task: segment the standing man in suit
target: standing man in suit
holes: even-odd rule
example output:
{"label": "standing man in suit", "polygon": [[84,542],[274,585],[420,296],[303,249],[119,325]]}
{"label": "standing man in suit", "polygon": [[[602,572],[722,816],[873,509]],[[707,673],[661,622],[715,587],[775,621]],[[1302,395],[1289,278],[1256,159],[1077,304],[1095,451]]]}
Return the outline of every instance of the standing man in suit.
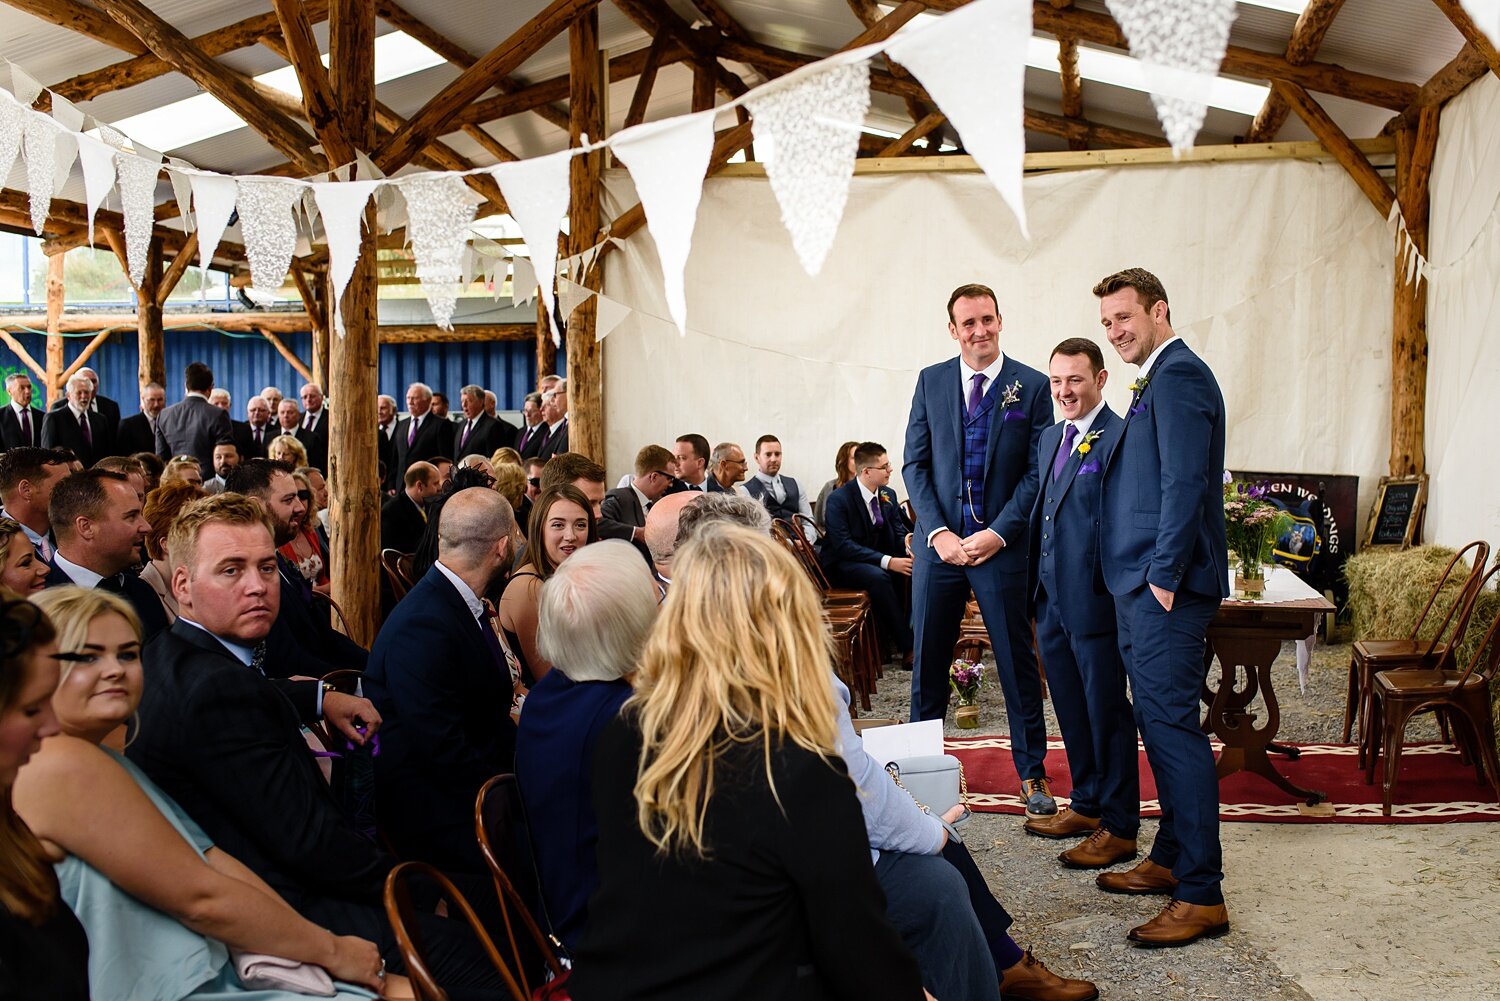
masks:
{"label": "standing man in suit", "polygon": [[1135,267],[1107,277],[1094,287],[1106,336],[1124,361],[1139,368],[1119,441],[1107,460],[1103,477],[1101,558],[1104,582],[1115,599],[1121,654],[1130,680],[1135,717],[1160,793],[1163,816],[1149,857],[1127,873],[1102,873],[1097,883],[1108,892],[1170,894],[1172,902],[1152,920],[1129,931],[1129,939],[1151,946],[1178,946],[1229,930],[1223,896],[1217,772],[1208,737],[1200,726],[1199,702],[1205,678],[1206,629],[1228,593],[1228,563],[1221,490],[1225,448],[1225,409],[1222,395],[1210,368],[1174,334],[1165,287],[1152,273]]}
{"label": "standing man in suit", "polygon": [[424,461],[412,463],[404,475],[404,485],[402,490],[384,502],[381,514],[380,537],[382,549],[393,549],[401,553],[415,553],[425,529],[427,520],[425,502],[441,489],[441,477],[436,467]]}
{"label": "standing man in suit", "polygon": [[303,414],[296,435],[308,452],[309,465],[325,472],[328,464],[328,452],[329,432],[326,412],[324,408],[325,399],[321,388],[312,382],[301,386],[300,396],[303,403]]}
{"label": "standing man in suit", "polygon": [[972,283],[955,289],[948,299],[949,334],[959,346],[960,356],[922,370],[915,390],[905,442],[903,474],[918,520],[914,542],[913,601],[916,647],[911,710],[912,720],[944,718],[949,698],[949,671],[959,627],[970,589],[978,601],[991,641],[1009,719],[1013,759],[1022,783],[1021,797],[1030,818],[1056,813],[1045,771],[1046,738],[1040,674],[1032,647],[1026,597],[1027,528],[1038,487],[1036,451],[1041,432],[1053,422],[1047,377],[1000,351],[1002,320],[992,289]]}
{"label": "standing man in suit", "polygon": [[226,484],[231,473],[243,460],[237,446],[233,441],[216,445],[214,449],[213,468],[214,476],[203,481],[203,489],[210,495],[222,492],[227,488]]}
{"label": "standing man in suit", "polygon": [[[89,380],[91,389],[90,406],[91,414],[98,417],[104,421],[111,434],[111,440],[121,421],[121,411],[118,402],[99,394],[99,377],[97,372],[90,367],[79,368],[76,374],[83,376]],[[50,409],[55,410],[61,409],[65,404],[65,400],[59,400]]]}
{"label": "standing man in suit", "polygon": [[384,718],[381,755],[375,759],[377,790],[386,832],[401,855],[459,871],[485,871],[474,834],[474,802],[480,787],[494,775],[513,770],[515,729],[506,711],[514,696],[508,665],[483,597],[508,566],[514,518],[510,503],[491,489],[468,489],[457,492],[445,503],[439,528],[438,561],[395,608],[375,639],[365,676],[366,691]]}
{"label": "standing man in suit", "polygon": [[93,382],[80,372],[69,378],[66,385],[66,398],[63,405],[50,411],[43,422],[41,439],[43,448],[67,448],[75,454],[86,469],[99,459],[113,454],[114,430],[117,425],[106,424],[106,419],[91,408]]}
{"label": "standing man in suit", "polygon": [[52,570],[47,579],[46,587],[73,585],[111,590],[130,602],[140,618],[145,642],[167,627],[165,611],[154,590],[130,571],[141,561],[144,543],[151,527],[142,514],[143,502],[126,474],[100,469],[90,469],[65,477],[53,490],[49,505],[49,518],[58,544],[50,562]]}
{"label": "standing man in suit", "polygon": [[209,402],[208,395],[214,387],[213,373],[205,363],[193,362],[184,369],[185,396],[183,400],[164,409],[156,422],[157,432],[156,452],[164,461],[179,455],[191,455],[198,458],[201,469],[213,469],[213,449],[216,444],[232,441],[229,413]]}
{"label": "standing man in suit", "polygon": [[460,402],[465,421],[457,426],[453,458],[458,461],[471,454],[479,455],[488,460],[498,449],[505,447],[515,438],[516,429],[508,423],[485,413],[485,392],[480,386],[470,384],[463,387],[460,392]]}
{"label": "standing man in suit", "polygon": [[454,423],[436,417],[431,411],[432,389],[419,381],[410,385],[406,393],[406,402],[410,416],[398,423],[394,437],[396,453],[395,482],[400,483],[410,465],[418,461],[430,461],[435,457],[452,455]]}
{"label": "standing man in suit", "polygon": [[209,402],[228,413],[232,410],[232,397],[228,390],[221,387],[215,387],[209,394]]}
{"label": "standing man in suit", "polygon": [[1041,484],[1030,522],[1030,593],[1034,608],[1038,643],[1047,674],[1051,700],[1065,744],[1072,782],[1072,804],[1051,817],[1025,821],[1027,833],[1058,839],[1089,835],[1083,843],[1060,854],[1060,861],[1069,868],[1098,869],[1135,857],[1139,815],[1139,786],[1136,735],[1116,633],[1114,603],[1099,574],[1100,502],[1105,459],[1118,442],[1122,422],[1102,399],[1108,376],[1099,347],[1087,338],[1069,338],[1055,348],[1049,362],[1052,393],[1063,419],[1042,433],[1037,455]]}
{"label": "standing man in suit", "polygon": [[118,430],[116,448],[121,455],[131,455],[142,452],[156,453],[156,421],[165,407],[165,390],[159,383],[151,382],[140,390],[140,412],[121,421]]}
{"label": "standing man in suit", "polygon": [[644,544],[644,528],[649,510],[666,492],[672,481],[669,468],[673,460],[672,454],[663,447],[655,444],[643,447],[636,456],[632,481],[629,486],[613,489],[607,492],[601,506],[602,518],[629,525],[632,529],[631,542]]}
{"label": "standing man in suit", "polygon": [[875,442],[863,442],[854,451],[857,476],[829,496],[825,518],[826,531],[821,559],[831,584],[867,591],[882,630],[900,655],[903,669],[913,669],[913,637],[906,595],[913,567],[907,543],[912,529],[888,484],[893,471],[885,447]]}
{"label": "standing man in suit", "polygon": [[45,413],[32,405],[33,385],[29,377],[21,372],[13,372],[5,378],[5,387],[10,399],[10,404],[0,411],[0,447],[7,449],[18,447],[40,447],[41,432],[45,417]]}
{"label": "standing man in suit", "polygon": [[812,519],[811,503],[806,493],[792,477],[780,475],[783,451],[779,439],[769,434],[760,437],[756,443],[755,456],[759,470],[745,485],[749,495],[765,504],[773,519],[778,519],[793,524],[793,516],[800,513],[808,519]]}
{"label": "standing man in suit", "polygon": [[265,399],[259,396],[253,396],[246,402],[246,412],[247,420],[243,422],[231,421],[231,433],[243,460],[265,457],[267,447],[275,431],[273,425],[271,408]]}
{"label": "standing man in suit", "polygon": [[537,456],[545,442],[545,423],[542,416],[542,398],[540,392],[527,393],[522,408],[523,427],[517,431],[513,446],[520,454],[523,460]]}
{"label": "standing man in suit", "polygon": [[568,441],[567,392],[567,381],[559,379],[550,390],[544,390],[542,394],[542,414],[546,424],[546,433],[545,440],[537,455],[544,459],[569,451]]}

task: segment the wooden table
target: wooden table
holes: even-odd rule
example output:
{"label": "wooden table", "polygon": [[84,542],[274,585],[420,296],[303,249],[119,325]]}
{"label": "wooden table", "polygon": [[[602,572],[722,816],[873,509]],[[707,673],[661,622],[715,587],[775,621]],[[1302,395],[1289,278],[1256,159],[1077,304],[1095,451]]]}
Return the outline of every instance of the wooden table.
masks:
{"label": "wooden table", "polygon": [[[1242,770],[1259,774],[1278,787],[1312,804],[1327,799],[1324,793],[1295,786],[1277,770],[1268,755],[1275,752],[1296,758],[1298,750],[1274,741],[1281,717],[1270,671],[1284,641],[1303,639],[1314,634],[1319,616],[1336,608],[1292,571],[1284,567],[1276,569],[1267,580],[1265,597],[1254,601],[1226,599],[1208,627],[1207,667],[1215,657],[1220,663],[1220,680],[1216,690],[1205,681],[1203,699],[1208,708],[1202,727],[1217,736],[1224,745],[1217,762],[1218,779]],[[1259,693],[1264,702],[1266,719],[1259,727],[1249,706]],[[1239,688],[1242,670],[1244,686]]]}

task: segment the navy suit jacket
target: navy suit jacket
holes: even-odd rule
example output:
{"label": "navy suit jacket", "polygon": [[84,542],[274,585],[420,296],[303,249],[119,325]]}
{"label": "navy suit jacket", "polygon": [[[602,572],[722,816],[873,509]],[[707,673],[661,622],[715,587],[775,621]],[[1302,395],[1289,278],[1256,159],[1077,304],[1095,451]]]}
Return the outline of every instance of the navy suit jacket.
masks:
{"label": "navy suit jacket", "polygon": [[569,451],[569,422],[566,416],[557,429],[548,436],[536,455],[544,460],[548,460],[555,455]]}
{"label": "navy suit jacket", "polygon": [[[131,604],[141,621],[143,633],[142,642],[148,643],[168,627],[166,614],[161,602],[155,591],[132,572],[122,574],[122,586],[117,593]],[[50,570],[45,583],[46,587],[72,586],[76,584],[56,563],[54,549],[54,558],[48,561]]]}
{"label": "navy suit jacket", "polygon": [[[1115,626],[1114,604],[1099,572],[1099,545],[1103,472],[1109,453],[1118,443],[1123,423],[1106,404],[1096,416],[1088,434],[1099,433],[1084,455],[1075,448],[1055,483],[1051,483],[1051,468],[1063,436],[1064,420],[1043,431],[1038,447],[1037,459],[1040,481],[1036,503],[1030,516],[1029,594],[1033,603],[1041,590],[1041,554],[1051,553],[1054,575],[1048,596],[1056,602],[1068,631],[1084,636],[1111,631]],[[1052,504],[1047,504],[1049,483],[1052,491]]]}
{"label": "navy suit jacket", "polygon": [[9,404],[0,407],[0,447],[7,449],[23,446],[38,447],[41,442],[41,434],[46,414],[35,406],[28,407],[31,431],[30,441],[26,438],[19,419],[13,406]]}
{"label": "navy suit jacket", "polygon": [[885,529],[879,529],[874,525],[863,498],[858,480],[853,479],[829,495],[824,516],[825,532],[820,558],[825,567],[831,568],[843,565],[868,564],[879,567],[883,556],[905,557],[904,537],[911,529],[893,491],[884,486],[877,492],[886,522]]}
{"label": "navy suit jacket", "polygon": [[546,442],[546,424],[540,424],[534,429],[526,428],[523,421],[523,426],[515,431],[513,446],[520,454],[523,460],[539,455]]}
{"label": "navy suit jacket", "polygon": [[[993,400],[983,487],[984,509],[978,517],[1007,543],[990,561],[1005,573],[1024,573],[1026,564],[1028,522],[1038,489],[1036,452],[1039,435],[1054,421],[1047,376],[1007,355],[986,396]],[[919,559],[938,560],[935,550],[926,544],[927,536],[942,526],[963,536],[963,507],[967,502],[963,463],[963,414],[966,404],[960,385],[959,358],[954,358],[921,371],[914,394],[904,448],[903,475],[917,518],[914,552]],[[1006,410],[1001,404],[1006,388],[1019,381],[1018,401]]]}
{"label": "navy suit jacket", "polygon": [[191,455],[197,457],[203,470],[211,470],[214,446],[218,444],[233,442],[229,413],[198,396],[187,396],[181,401],[165,408],[157,418],[156,453],[166,461],[178,455]]}
{"label": "navy suit jacket", "polygon": [[515,730],[509,715],[513,692],[509,671],[485,640],[480,625],[453,584],[435,565],[394,608],[372,646],[364,680],[365,694],[382,714],[381,753],[374,761],[383,823],[401,852],[471,872],[483,870],[473,833],[475,796],[490,777],[513,769]]}
{"label": "navy suit jacket", "polygon": [[1148,382],[1125,417],[1120,441],[1108,458],[1103,483],[1101,556],[1105,583],[1112,595],[1126,595],[1149,583],[1173,592],[1183,588],[1204,596],[1221,599],[1228,596],[1228,562],[1222,494],[1225,448],[1225,406],[1219,387],[1208,366],[1178,338],[1161,352],[1149,373]]}

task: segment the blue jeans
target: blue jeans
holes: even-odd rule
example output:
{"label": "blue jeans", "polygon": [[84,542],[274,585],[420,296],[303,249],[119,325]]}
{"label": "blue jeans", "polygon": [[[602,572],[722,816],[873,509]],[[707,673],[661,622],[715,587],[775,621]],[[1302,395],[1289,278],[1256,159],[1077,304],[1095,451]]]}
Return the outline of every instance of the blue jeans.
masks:
{"label": "blue jeans", "polygon": [[961,873],[941,855],[931,856],[882,851],[876,864],[876,876],[887,898],[887,916],[921,967],[924,988],[942,1001],[999,1001],[998,977],[987,939],[969,899],[969,889]]}

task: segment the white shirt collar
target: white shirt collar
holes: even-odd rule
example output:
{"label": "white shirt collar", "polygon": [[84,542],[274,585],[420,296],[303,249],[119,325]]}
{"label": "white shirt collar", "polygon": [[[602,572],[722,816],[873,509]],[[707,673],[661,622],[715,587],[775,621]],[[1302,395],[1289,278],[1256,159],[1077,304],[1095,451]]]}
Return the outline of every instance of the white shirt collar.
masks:
{"label": "white shirt collar", "polygon": [[1139,368],[1139,376],[1146,377],[1149,373],[1155,362],[1165,349],[1177,339],[1177,335],[1174,335],[1156,347]]}
{"label": "white shirt collar", "polygon": [[194,397],[204,400],[205,402],[209,402],[208,395],[204,393],[195,391],[189,391],[185,393],[185,398]]}
{"label": "white shirt collar", "polygon": [[634,492],[636,496],[643,513],[647,510],[648,506],[652,503],[636,485],[632,480],[630,487]]}
{"label": "white shirt collar", "polygon": [[775,486],[781,479],[780,474],[770,475],[758,470],[755,477],[768,485]]}
{"label": "white shirt collar", "polygon": [[42,534],[38,533],[4,509],[0,507],[0,516],[14,520],[20,525],[23,531],[40,554],[40,543],[43,538]]}
{"label": "white shirt collar", "polygon": [[[987,393],[1005,363],[1005,356],[1002,350],[993,362],[982,371],[984,378],[982,385],[982,391]],[[972,377],[976,374],[976,370],[970,368],[960,355],[961,382],[965,395],[965,400],[970,389]]]}
{"label": "white shirt collar", "polygon": [[72,412],[76,419],[80,419],[85,413],[92,413],[92,411],[87,409],[81,410],[70,400],[67,404],[68,409]]}
{"label": "white shirt collar", "polygon": [[11,404],[13,410],[17,413],[18,417],[22,412],[27,411],[30,407],[25,407],[12,399]]}
{"label": "white shirt collar", "polygon": [[433,566],[448,579],[458,592],[473,615],[483,626],[484,606],[482,601],[465,581],[439,561],[435,561]]}
{"label": "white shirt collar", "polygon": [[75,584],[86,589],[92,589],[97,587],[104,576],[86,568],[78,565],[64,557],[60,551],[55,551],[54,556],[55,563]]}
{"label": "white shirt collar", "polygon": [[1105,401],[1101,398],[1100,402],[1087,414],[1078,420],[1069,422],[1077,428],[1077,434],[1074,441],[1074,450],[1078,444],[1088,433],[1090,428],[1105,405]]}
{"label": "white shirt collar", "polygon": [[871,491],[860,479],[856,478],[855,482],[857,483],[862,499],[864,512],[866,516],[873,524],[874,516],[870,506],[871,502],[877,495],[876,491]]}
{"label": "white shirt collar", "polygon": [[212,633],[207,628],[185,616],[179,614],[178,621],[203,631],[218,641],[225,649],[229,653],[247,667],[252,666],[254,654],[254,647],[248,647],[234,642]]}
{"label": "white shirt collar", "polygon": [[547,425],[549,432],[555,432],[559,426],[567,420],[566,416],[555,423],[549,424]]}

